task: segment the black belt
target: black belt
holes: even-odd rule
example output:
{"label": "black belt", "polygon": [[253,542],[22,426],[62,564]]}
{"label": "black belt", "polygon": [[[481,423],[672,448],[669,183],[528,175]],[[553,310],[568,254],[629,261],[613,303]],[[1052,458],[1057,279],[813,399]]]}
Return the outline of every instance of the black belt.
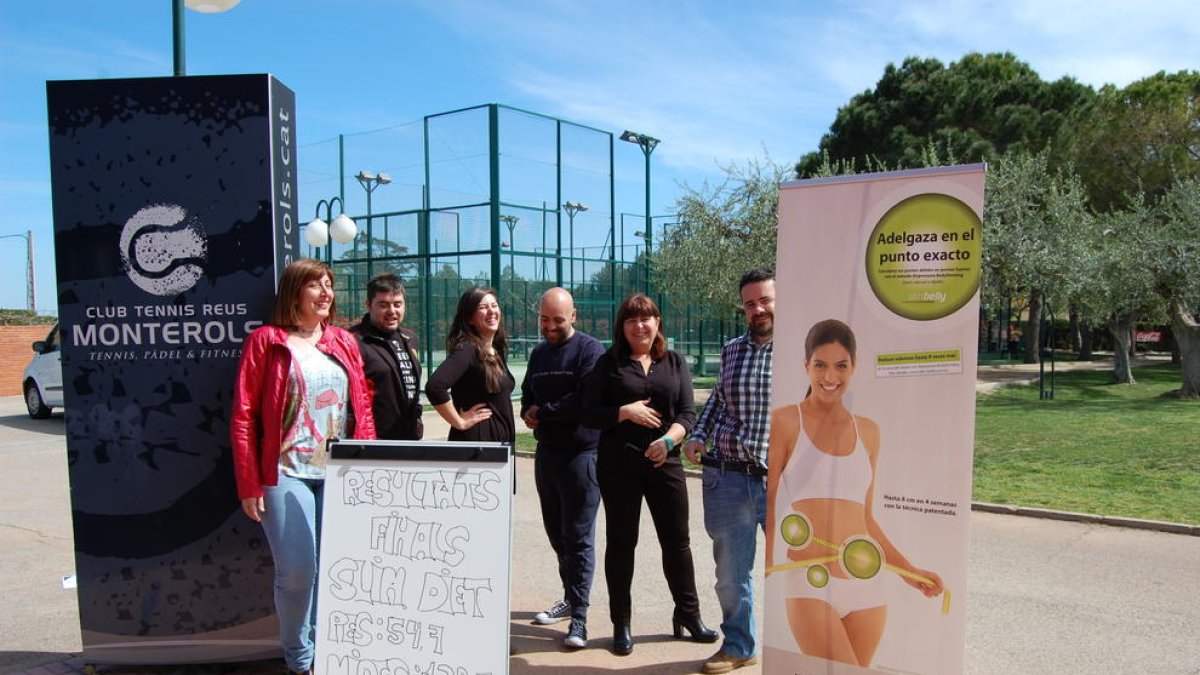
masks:
{"label": "black belt", "polygon": [[727,471],[752,476],[765,477],[768,473],[767,469],[760,466],[756,463],[726,460],[705,454],[702,454],[700,458],[702,465],[719,469],[723,471]]}

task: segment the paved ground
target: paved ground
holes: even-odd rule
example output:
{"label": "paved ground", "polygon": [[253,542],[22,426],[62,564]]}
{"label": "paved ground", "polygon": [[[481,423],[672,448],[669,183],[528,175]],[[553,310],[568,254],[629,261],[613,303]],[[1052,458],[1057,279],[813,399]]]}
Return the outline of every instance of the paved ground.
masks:
{"label": "paved ground", "polygon": [[[1200,537],[974,512],[972,520],[965,672],[980,675],[1083,673],[1180,673],[1200,675],[1200,573]],[[6,488],[0,506],[0,672],[43,673],[83,673],[75,594],[62,588],[61,577],[74,569],[62,418],[36,422],[25,417],[19,397],[0,398],[0,459],[6,468]],[[512,674],[575,672],[581,675],[616,670],[634,673],[693,673],[714,648],[670,638],[670,600],[661,576],[656,540],[646,517],[635,582],[634,655],[623,659],[611,655],[606,591],[600,574],[592,597],[591,648],[571,654],[559,646],[566,625],[531,626],[532,615],[555,600],[555,566],[541,529],[529,458],[517,459],[519,493],[514,508],[512,616]],[[720,622],[712,580],[711,547],[703,530],[699,480],[690,480],[692,534],[704,617],[711,625]],[[151,668],[107,667],[99,671],[117,674],[185,672],[257,674],[281,672],[278,661],[230,666]],[[981,388],[991,381],[1029,379],[1029,368],[1017,366],[981,370]],[[445,433],[438,420],[426,419],[431,438]],[[761,673],[757,666],[738,672]]]}

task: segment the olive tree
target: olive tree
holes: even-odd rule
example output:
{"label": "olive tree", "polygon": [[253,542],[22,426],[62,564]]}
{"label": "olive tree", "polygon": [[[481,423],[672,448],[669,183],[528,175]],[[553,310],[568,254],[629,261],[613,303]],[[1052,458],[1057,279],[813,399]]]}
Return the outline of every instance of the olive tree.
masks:
{"label": "olive tree", "polygon": [[725,178],[718,186],[703,185],[700,189],[688,188],[675,205],[677,225],[664,233],[654,257],[655,284],[678,302],[686,299],[710,318],[722,318],[737,305],[737,282],[741,274],[750,267],[775,264],[779,186],[790,170],[772,163],[768,160],[748,162],[745,166],[724,166]]}
{"label": "olive tree", "polygon": [[1081,260],[1085,254],[1084,244],[1092,224],[1082,184],[1068,169],[1051,169],[1046,150],[1035,154],[1019,151],[1005,154],[989,167],[984,212],[983,267],[989,289],[1002,295],[1024,295],[1028,300],[1028,315],[1025,333],[1029,347],[1025,355],[1026,362],[1036,362],[1039,357],[1041,311],[1048,296],[1062,304],[1077,294],[1083,281]]}
{"label": "olive tree", "polygon": [[[1172,330],[1181,349],[1184,383],[1178,394],[1190,398],[1200,396],[1200,351],[1195,346],[1198,303],[1195,290],[1200,281],[1200,264],[1197,260],[1198,219],[1195,205],[1196,180],[1200,180],[1200,71],[1182,71],[1175,73],[1161,72],[1123,87],[1107,86],[1073,114],[1072,123],[1063,128],[1064,143],[1085,182],[1093,207],[1122,223],[1134,214],[1140,221],[1127,227],[1108,227],[1109,231],[1131,239],[1123,245],[1108,248],[1127,251],[1137,265],[1137,274],[1152,274],[1151,286],[1171,317]],[[1132,201],[1138,202],[1135,208],[1125,206]]]}
{"label": "olive tree", "polygon": [[1159,211],[1154,228],[1156,241],[1151,266],[1155,279],[1155,288],[1166,303],[1174,335],[1180,350],[1182,373],[1182,386],[1173,394],[1182,398],[1200,399],[1200,181],[1190,178],[1179,181],[1168,190],[1159,204]]}
{"label": "olive tree", "polygon": [[1129,357],[1134,326],[1137,321],[1161,316],[1163,304],[1154,287],[1154,274],[1148,258],[1156,245],[1145,224],[1152,218],[1151,210],[1142,197],[1128,203],[1125,208],[1097,215],[1084,238],[1083,256],[1080,261],[1081,284],[1073,299],[1085,320],[1101,325],[1110,333],[1114,346],[1113,382],[1131,384],[1135,381]]}

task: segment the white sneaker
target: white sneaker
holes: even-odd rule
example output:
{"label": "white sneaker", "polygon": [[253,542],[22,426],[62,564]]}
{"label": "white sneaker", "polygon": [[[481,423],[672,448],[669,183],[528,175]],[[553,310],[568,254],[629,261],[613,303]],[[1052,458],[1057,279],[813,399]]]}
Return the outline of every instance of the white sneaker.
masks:
{"label": "white sneaker", "polygon": [[542,625],[547,625],[559,622],[567,619],[571,617],[571,606],[563,600],[560,600],[547,610],[537,614],[534,619],[535,623]]}

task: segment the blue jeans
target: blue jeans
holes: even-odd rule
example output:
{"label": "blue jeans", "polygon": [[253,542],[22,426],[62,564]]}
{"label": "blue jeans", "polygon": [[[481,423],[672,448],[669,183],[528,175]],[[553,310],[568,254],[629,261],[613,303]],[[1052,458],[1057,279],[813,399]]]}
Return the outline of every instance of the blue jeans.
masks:
{"label": "blue jeans", "polygon": [[765,478],[723,471],[719,468],[704,466],[703,471],[703,495],[705,527],[712,540],[717,579],[715,589],[722,612],[721,630],[724,640],[721,650],[737,659],[756,655],[756,628],[753,613],[753,571],[758,529],[765,529],[766,505]]}
{"label": "blue jeans", "polygon": [[280,627],[280,638],[287,667],[292,671],[303,672],[310,670],[314,655],[316,593],[320,528],[324,480],[296,478],[279,474],[278,486],[264,486],[264,510],[262,522],[274,560],[274,599]]}

